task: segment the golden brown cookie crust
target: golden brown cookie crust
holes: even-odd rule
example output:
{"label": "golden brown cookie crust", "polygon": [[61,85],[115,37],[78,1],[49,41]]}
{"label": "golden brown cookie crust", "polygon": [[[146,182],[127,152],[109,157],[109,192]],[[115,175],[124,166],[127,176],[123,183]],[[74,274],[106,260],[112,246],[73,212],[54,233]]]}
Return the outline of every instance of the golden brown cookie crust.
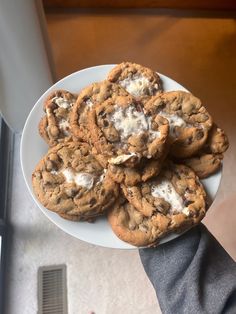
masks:
{"label": "golden brown cookie crust", "polygon": [[119,84],[138,100],[144,100],[144,103],[150,97],[155,95],[159,92],[162,91],[161,82],[159,75],[155,72],[148,68],[138,64],[129,62],[124,62],[119,64],[112,69],[108,75],[108,80],[115,83]]}
{"label": "golden brown cookie crust", "polygon": [[94,107],[89,114],[89,124],[91,135],[91,142],[99,154],[104,154],[104,158],[107,158],[108,162],[115,165],[123,165],[133,167],[138,164],[143,157],[149,159],[153,158],[157,160],[161,159],[165,152],[166,142],[169,127],[166,119],[156,115],[154,116],[145,114],[141,105],[132,100],[128,97],[120,97],[115,100],[109,99],[103,103]]}
{"label": "golden brown cookie crust", "polygon": [[39,125],[39,132],[42,138],[47,142],[50,147],[54,146],[63,141],[71,138],[71,131],[69,117],[70,112],[76,101],[77,95],[69,92],[65,90],[56,90],[49,95],[44,103],[44,110],[46,114],[41,118]]}
{"label": "golden brown cookie crust", "polygon": [[34,171],[32,177],[32,182],[35,193],[41,203],[48,209],[68,218],[72,215],[75,216],[70,220],[85,220],[102,214],[115,202],[118,195],[118,186],[110,178],[101,166],[90,152],[89,144],[76,142],[66,142],[51,148],[44,158],[39,162]]}
{"label": "golden brown cookie crust", "polygon": [[114,99],[119,96],[129,96],[129,93],[120,86],[116,84],[110,82],[105,80],[101,82],[94,83],[84,88],[79,94],[76,103],[73,108],[71,112],[70,117],[71,129],[74,136],[87,142],[89,142],[90,136],[88,125],[88,111],[96,104],[101,103],[110,98]]}
{"label": "golden brown cookie crust", "polygon": [[86,217],[84,218],[79,215],[68,214],[64,213],[58,213],[61,218],[72,221],[85,221],[91,223],[93,223],[96,219],[97,216],[89,218]]}
{"label": "golden brown cookie crust", "polygon": [[154,97],[145,104],[145,108],[147,112],[151,112],[153,114],[158,114],[168,119],[170,126],[170,133],[169,137],[171,141],[171,149],[170,151],[173,156],[180,158],[185,158],[193,155],[202,148],[207,140],[208,133],[212,126],[212,118],[203,106],[198,98],[189,93],[181,91],[175,91],[173,92],[166,92]]}

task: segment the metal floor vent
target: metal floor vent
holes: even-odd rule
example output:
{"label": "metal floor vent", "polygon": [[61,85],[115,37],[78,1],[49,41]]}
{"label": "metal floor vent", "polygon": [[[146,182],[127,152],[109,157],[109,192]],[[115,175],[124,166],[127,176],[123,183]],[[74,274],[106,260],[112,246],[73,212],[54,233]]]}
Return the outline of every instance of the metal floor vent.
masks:
{"label": "metal floor vent", "polygon": [[66,265],[58,265],[56,266],[50,266],[40,267],[38,270],[38,314],[68,314],[67,307],[67,299],[66,276]]}

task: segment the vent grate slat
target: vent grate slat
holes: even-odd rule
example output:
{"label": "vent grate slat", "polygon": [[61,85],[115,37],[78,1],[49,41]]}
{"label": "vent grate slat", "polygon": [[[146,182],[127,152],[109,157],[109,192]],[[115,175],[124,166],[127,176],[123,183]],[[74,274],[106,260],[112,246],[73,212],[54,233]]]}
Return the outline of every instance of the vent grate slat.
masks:
{"label": "vent grate slat", "polygon": [[66,275],[66,265],[58,265],[56,266],[50,266],[40,267],[38,270],[38,314],[68,314],[67,305],[67,298]]}

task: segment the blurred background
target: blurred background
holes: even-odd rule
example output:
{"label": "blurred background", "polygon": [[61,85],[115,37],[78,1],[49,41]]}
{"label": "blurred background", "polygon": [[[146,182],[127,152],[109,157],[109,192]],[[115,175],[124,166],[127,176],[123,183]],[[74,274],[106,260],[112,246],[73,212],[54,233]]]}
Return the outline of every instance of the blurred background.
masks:
{"label": "blurred background", "polygon": [[[225,156],[222,181],[217,197],[204,221],[210,230],[232,257],[236,260],[236,183],[236,96],[236,1],[207,0],[189,1],[182,0],[162,1],[149,0],[115,1],[44,0],[42,4],[46,19],[46,26],[51,52],[50,67],[55,70],[54,81],[80,69],[101,64],[118,63],[125,61],[130,61],[144,65],[170,77],[180,83],[202,100],[216,123],[229,135],[230,147]],[[18,221],[24,221],[20,212],[12,211],[11,222],[16,228],[12,238],[13,244],[9,256],[9,287],[7,295],[7,313],[19,313],[19,303],[21,307],[21,313],[34,313],[37,309],[37,284],[34,265],[37,258],[49,264],[50,260],[41,255],[57,254],[56,248],[67,249],[66,257],[61,254],[53,263],[67,263],[67,275],[68,305],[69,313],[89,314],[93,312],[97,314],[121,313],[134,314],[161,313],[153,288],[145,275],[137,252],[107,249],[84,243],[67,235],[49,222],[32,202],[25,187],[19,167],[19,157],[14,158],[15,177],[13,181],[13,207],[24,203],[26,208],[36,214],[29,223],[29,230],[35,230],[40,234],[41,228],[45,228],[46,235],[42,239],[42,243],[32,232],[30,240]],[[19,257],[22,252],[34,255],[34,260]],[[15,151],[19,150],[19,142],[15,143]],[[24,285],[19,289],[20,284],[24,281]],[[28,275],[24,275],[28,267]]]}

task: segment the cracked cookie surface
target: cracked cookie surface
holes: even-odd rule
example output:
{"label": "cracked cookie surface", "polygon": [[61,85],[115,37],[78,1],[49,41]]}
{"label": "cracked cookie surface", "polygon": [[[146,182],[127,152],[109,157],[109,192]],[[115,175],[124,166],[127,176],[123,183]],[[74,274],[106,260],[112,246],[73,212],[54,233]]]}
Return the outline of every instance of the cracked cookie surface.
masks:
{"label": "cracked cookie surface", "polygon": [[171,144],[170,152],[174,156],[180,158],[185,158],[193,155],[202,148],[207,140],[208,133],[212,126],[212,119],[207,111],[198,98],[189,93],[181,91],[176,91],[172,92],[166,92],[152,98],[145,104],[145,111],[160,115],[168,120],[170,125],[169,140]]}
{"label": "cracked cookie surface", "polygon": [[89,117],[89,124],[91,135],[91,142],[99,154],[103,154],[109,164],[118,165],[122,165],[132,167],[140,163],[141,159],[143,158],[160,160],[165,152],[166,144],[166,140],[168,136],[168,130],[169,128],[168,121],[160,116],[155,115],[155,116],[145,114],[141,105],[128,97],[120,97],[115,100],[109,99],[103,103],[94,107],[90,112]]}
{"label": "cracked cookie surface", "polygon": [[87,220],[102,214],[113,204],[118,196],[119,191],[117,185],[107,174],[91,153],[89,145],[85,143],[73,142],[65,142],[50,149],[46,155],[39,163],[36,167],[32,175],[32,180],[34,191],[40,202],[48,209],[57,213],[66,219],[75,220]]}
{"label": "cracked cookie surface", "polygon": [[108,75],[108,80],[112,82],[116,83],[120,85],[136,98],[145,102],[149,97],[155,95],[162,90],[160,77],[157,73],[148,68],[138,64],[129,62],[124,62],[119,64],[112,69]]}
{"label": "cracked cookie surface", "polygon": [[96,104],[101,103],[110,98],[114,99],[119,96],[129,96],[128,92],[120,86],[105,80],[105,81],[94,83],[84,88],[79,94],[76,102],[71,113],[70,118],[72,132],[74,136],[87,142],[89,142],[90,134],[88,127],[88,111]]}
{"label": "cracked cookie surface", "polygon": [[43,139],[47,142],[49,146],[53,146],[61,142],[70,138],[71,136],[71,131],[70,127],[69,116],[70,112],[76,101],[77,95],[69,92],[65,90],[57,90],[52,92],[49,96],[44,103],[44,111],[47,113],[41,119],[39,125],[39,132]]}

